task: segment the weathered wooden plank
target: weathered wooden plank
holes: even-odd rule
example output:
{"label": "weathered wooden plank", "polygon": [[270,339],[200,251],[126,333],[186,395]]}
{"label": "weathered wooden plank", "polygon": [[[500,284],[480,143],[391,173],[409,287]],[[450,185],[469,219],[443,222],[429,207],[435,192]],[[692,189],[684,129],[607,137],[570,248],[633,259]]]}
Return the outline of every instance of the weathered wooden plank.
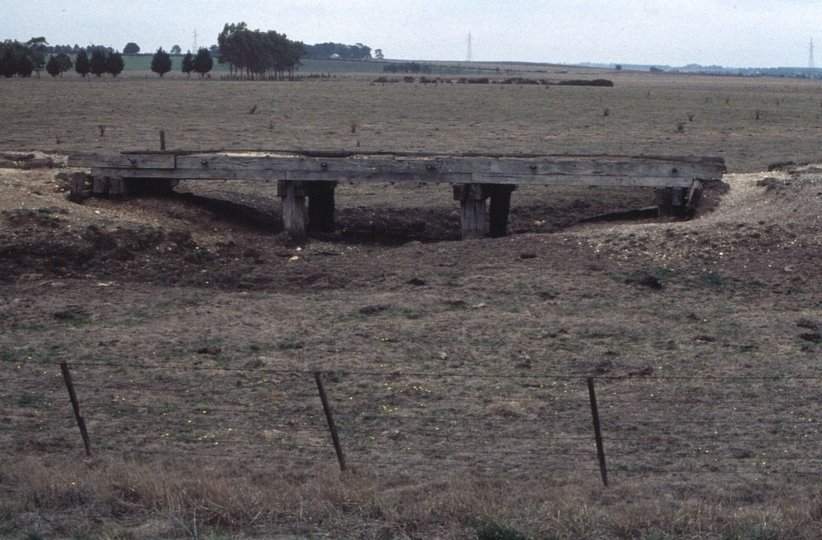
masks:
{"label": "weathered wooden plank", "polygon": [[535,159],[443,158],[441,172],[446,173],[466,173],[494,176],[582,176],[587,177],[610,176],[719,179],[725,171],[723,162],[710,159],[705,160],[681,158],[664,160],[658,158],[654,159],[603,158],[573,157],[569,158]]}
{"label": "weathered wooden plank", "polygon": [[[226,154],[210,154],[173,156],[168,154],[127,154],[116,156],[72,156],[69,163],[75,166],[88,166],[102,168],[157,168],[204,172],[210,171],[278,171],[289,173],[296,181],[354,177],[367,179],[412,175],[415,181],[430,181],[442,175],[469,174],[516,179],[521,182],[530,177],[538,178],[527,183],[542,183],[542,177],[634,177],[700,179],[719,179],[725,170],[722,159],[708,158],[650,158],[600,157],[538,158],[534,159],[465,157],[412,158],[394,157],[351,157],[343,158],[260,155],[242,156]],[[269,173],[255,172],[249,176],[271,177]],[[215,175],[208,173],[209,178]]]}
{"label": "weathered wooden plank", "polygon": [[210,169],[223,170],[243,169],[248,170],[267,170],[313,172],[370,174],[368,173],[392,173],[433,174],[439,171],[443,160],[435,159],[369,158],[316,158],[292,156],[244,156],[216,154],[212,155],[199,155],[177,156],[177,169],[204,170]]}
{"label": "weathered wooden plank", "polygon": [[[208,170],[195,172],[190,170],[130,169],[105,168],[92,167],[90,172],[94,175],[117,175],[128,178],[164,179],[187,180],[243,180],[267,182],[285,180],[285,173],[278,171],[269,171],[239,170],[235,171],[225,170]],[[331,178],[323,178],[327,180]]]}
{"label": "weathered wooden plank", "polygon": [[205,155],[257,156],[319,158],[359,158],[424,159],[461,158],[502,159],[576,159],[618,161],[650,161],[709,162],[724,163],[724,159],[720,157],[661,155],[579,154],[556,154],[507,152],[503,153],[485,152],[403,152],[379,150],[375,151],[327,150],[296,149],[257,149],[207,149],[187,150],[177,149],[169,151],[145,150],[123,150],[122,155],[133,155],[172,154],[178,156]]}
{"label": "weathered wooden plank", "polygon": [[227,169],[209,169],[196,171],[183,169],[166,170],[103,168],[93,167],[90,172],[94,176],[121,176],[127,178],[162,178],[182,180],[203,180],[212,179],[262,181],[266,182],[283,180],[313,182],[318,181],[369,182],[426,183],[450,183],[454,184],[473,183],[520,185],[564,185],[630,187],[673,187],[690,188],[695,178],[661,177],[562,176],[524,175],[505,175],[454,173],[422,174],[394,174],[373,172],[361,173],[283,171],[256,169],[233,170]]}
{"label": "weathered wooden plank", "polygon": [[690,188],[694,180],[693,178],[670,177],[617,176],[596,176],[574,175],[551,176],[547,175],[508,175],[474,174],[471,181],[488,184],[529,185],[564,185],[618,187],[671,187]]}
{"label": "weathered wooden plank", "polygon": [[66,163],[68,167],[74,167],[87,168],[94,167],[96,163],[97,154],[72,154],[68,156]]}
{"label": "weathered wooden plank", "polygon": [[176,156],[172,154],[76,154],[68,156],[67,165],[71,167],[107,168],[128,169],[158,169],[169,170],[175,168]]}
{"label": "weathered wooden plank", "polygon": [[318,172],[288,171],[284,175],[288,180],[312,182],[317,181],[327,181],[332,180],[346,182],[375,182],[422,183],[467,183],[472,182],[471,175],[463,173],[453,174],[424,174],[402,173],[372,172],[367,173],[341,172]]}

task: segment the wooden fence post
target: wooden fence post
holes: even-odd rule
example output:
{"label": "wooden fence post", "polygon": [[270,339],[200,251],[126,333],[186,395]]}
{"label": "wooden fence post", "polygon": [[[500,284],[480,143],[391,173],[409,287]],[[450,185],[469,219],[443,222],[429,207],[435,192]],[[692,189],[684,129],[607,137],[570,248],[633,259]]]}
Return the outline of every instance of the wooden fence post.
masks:
{"label": "wooden fence post", "polygon": [[596,444],[600,468],[602,479],[604,486],[608,487],[607,471],[603,444],[599,417],[593,377],[588,377],[587,380],[591,407],[594,427]]}
{"label": "wooden fence post", "polygon": [[84,420],[80,413],[79,404],[71,378],[70,372],[66,362],[62,361],[60,364],[61,371],[68,391],[71,403],[74,411],[75,417],[79,427],[84,444],[87,456],[92,456],[89,438]]}
{"label": "wooden fence post", "polygon": [[315,379],[323,406],[328,425],[341,471],[346,471],[346,466],[345,461],[337,430],[334,421],[322,380],[322,376],[321,372],[315,372],[314,375]]}

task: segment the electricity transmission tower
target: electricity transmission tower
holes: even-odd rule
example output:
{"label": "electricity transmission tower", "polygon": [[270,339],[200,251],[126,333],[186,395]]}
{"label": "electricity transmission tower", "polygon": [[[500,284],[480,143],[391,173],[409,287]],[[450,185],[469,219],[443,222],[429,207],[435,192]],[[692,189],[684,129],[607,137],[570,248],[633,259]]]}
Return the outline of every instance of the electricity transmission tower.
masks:
{"label": "electricity transmission tower", "polygon": [[814,54],[814,48],[812,38],[811,38],[809,46],[809,61],[808,65],[809,69],[815,69]]}
{"label": "electricity transmission tower", "polygon": [[472,54],[472,37],[470,32],[469,31],[467,38],[467,60],[468,62],[472,62],[473,55]]}
{"label": "electricity transmission tower", "polygon": [[197,37],[197,31],[195,27],[193,37],[193,46],[192,51],[198,51]]}

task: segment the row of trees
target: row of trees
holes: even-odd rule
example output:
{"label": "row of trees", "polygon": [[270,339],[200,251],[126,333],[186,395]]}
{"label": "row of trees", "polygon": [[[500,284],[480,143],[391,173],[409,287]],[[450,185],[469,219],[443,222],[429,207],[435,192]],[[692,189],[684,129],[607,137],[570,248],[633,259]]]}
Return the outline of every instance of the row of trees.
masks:
{"label": "row of trees", "polygon": [[44,68],[47,43],[45,37],[37,37],[23,43],[17,41],[7,40],[0,44],[0,75],[7,78],[16,76],[25,77],[30,77],[34,71],[39,73]]}
{"label": "row of trees", "polygon": [[292,76],[294,71],[300,64],[300,60],[305,54],[305,48],[304,43],[287,39],[286,35],[272,31],[262,32],[258,30],[250,31],[245,22],[237,24],[226,24],[223,30],[218,36],[218,44],[220,52],[219,63],[228,64],[232,76],[245,74],[248,78],[266,78]]}
{"label": "row of trees", "polygon": [[[46,44],[44,52],[48,54],[57,54],[64,53],[70,55],[77,55],[81,50],[85,50],[89,55],[94,51],[92,50],[103,47],[107,52],[114,52],[114,49],[110,47],[105,47],[93,44],[82,47],[76,44],[74,45],[54,45],[54,46]],[[124,48],[123,53],[126,54],[130,54]]]}
{"label": "row of trees", "polygon": [[[209,50],[205,48],[200,48],[195,56],[189,50],[182,60],[181,70],[189,76],[192,71],[200,74],[201,78],[213,68],[213,59]],[[161,77],[172,70],[172,60],[170,54],[165,51],[160,47],[153,56],[150,68]]]}
{"label": "row of trees", "polygon": [[[219,63],[228,65],[232,76],[245,74],[247,78],[280,78],[291,77],[303,56],[326,58],[333,56],[348,59],[363,59],[372,57],[370,47],[361,44],[349,45],[326,43],[307,46],[301,42],[289,40],[286,35],[271,31],[249,30],[245,22],[235,24],[226,24],[218,37],[218,45],[199,49],[195,55],[189,52],[183,57],[181,70],[188,75],[195,71],[202,77],[213,69],[213,57],[219,54]],[[0,77],[28,77],[44,68],[54,77],[60,76],[74,67],[75,71],[84,77],[90,74],[99,77],[107,73],[115,77],[121,73],[125,66],[122,54],[109,47],[93,46],[82,48],[76,46],[49,46],[44,36],[23,43],[9,40],[0,43]],[[171,56],[160,47],[152,58],[151,69],[161,77],[172,69]],[[124,49],[125,54],[138,54],[141,48],[135,43],[129,42]],[[179,46],[175,46],[171,54],[180,52]],[[73,63],[69,54],[76,54],[76,58]],[[45,56],[52,53],[47,63]]]}
{"label": "row of trees", "polygon": [[[76,45],[58,45],[54,46],[46,45],[45,52],[51,54],[57,54],[64,53],[70,55],[77,55],[81,50],[85,50],[89,55],[96,49],[101,47],[93,44],[83,47]],[[122,50],[122,54],[127,55],[136,55],[140,53],[141,49],[137,43],[133,42],[128,42]],[[177,55],[182,54],[182,48],[178,45],[173,45],[169,51],[171,55]],[[207,48],[213,57],[219,56],[219,47],[216,45]],[[106,52],[116,52],[110,47],[106,47]]]}
{"label": "row of trees", "polygon": [[123,71],[125,64],[121,54],[99,46],[93,50],[90,58],[86,50],[81,50],[74,61],[65,53],[60,53],[51,56],[46,65],[47,72],[55,78],[74,67],[75,71],[83,77],[91,74],[100,78],[103,74],[109,74],[115,77]]}
{"label": "row of trees", "polygon": [[205,48],[200,48],[195,57],[189,50],[182,60],[181,70],[189,76],[192,71],[200,74],[201,78],[213,68],[213,59],[209,50]]}
{"label": "row of trees", "polygon": [[34,71],[38,73],[45,68],[49,74],[55,77],[69,70],[74,66],[76,71],[84,77],[90,73],[98,77],[106,73],[116,76],[124,70],[124,62],[121,54],[116,52],[109,48],[97,47],[92,50],[90,59],[85,49],[80,50],[74,63],[67,53],[61,52],[56,55],[52,54],[46,62],[46,57],[49,47],[45,37],[33,38],[24,44],[14,40],[7,40],[0,44],[0,76],[7,77],[30,77]]}
{"label": "row of trees", "polygon": [[95,76],[99,77],[107,73],[115,77],[123,71],[124,67],[124,61],[121,54],[102,47],[97,47],[92,51],[90,60],[86,51],[81,51],[78,55],[75,62],[75,70],[84,77],[90,73]]}

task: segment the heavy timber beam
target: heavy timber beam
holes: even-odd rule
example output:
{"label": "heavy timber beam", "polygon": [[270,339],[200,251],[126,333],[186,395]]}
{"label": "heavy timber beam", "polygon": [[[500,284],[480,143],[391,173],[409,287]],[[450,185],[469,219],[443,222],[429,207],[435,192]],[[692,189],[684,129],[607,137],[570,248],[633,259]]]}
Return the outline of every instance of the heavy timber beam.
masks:
{"label": "heavy timber beam", "polygon": [[337,182],[329,181],[303,182],[306,197],[308,197],[308,230],[326,233],[333,233],[335,230],[335,200],[334,198]]}
{"label": "heavy timber beam", "polygon": [[470,236],[479,237],[485,236],[487,225],[487,213],[485,200],[487,196],[483,193],[482,184],[456,184],[454,187],[454,199],[460,201],[461,209],[461,237],[465,238]]}
{"label": "heavy timber beam", "polygon": [[296,242],[301,243],[305,241],[306,235],[306,216],[305,193],[302,182],[286,181],[280,181],[278,184],[278,194],[282,199],[282,212],[285,230],[290,237]]}
{"label": "heavy timber beam", "polygon": [[68,156],[69,167],[90,167],[93,175],[201,179],[211,178],[228,179],[316,181],[323,180],[437,182],[461,183],[466,182],[524,185],[607,185],[631,187],[690,187],[692,179],[720,179],[725,169],[722,158],[627,156],[467,155],[373,153],[369,154],[340,153],[321,155],[284,151],[257,152],[250,156],[218,152],[130,152],[114,155],[79,154]]}

